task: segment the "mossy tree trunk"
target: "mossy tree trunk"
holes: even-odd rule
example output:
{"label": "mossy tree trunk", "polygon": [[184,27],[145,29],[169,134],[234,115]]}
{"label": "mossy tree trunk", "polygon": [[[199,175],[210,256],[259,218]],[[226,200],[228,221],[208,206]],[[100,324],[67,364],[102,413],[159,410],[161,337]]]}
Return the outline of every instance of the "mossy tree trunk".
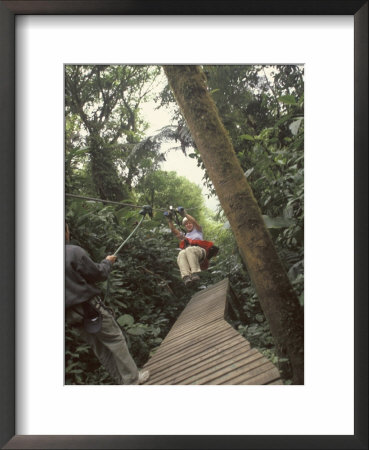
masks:
{"label": "mossy tree trunk", "polygon": [[163,66],[171,88],[181,109],[217,194],[222,207],[228,219],[256,290],[263,311],[268,321],[279,355],[288,356],[292,367],[294,384],[304,384],[304,325],[303,310],[291,285],[273,244],[269,233],[265,226],[259,207],[238,161],[228,134],[221,121],[215,105],[208,91],[204,73],[199,66],[177,66]]}

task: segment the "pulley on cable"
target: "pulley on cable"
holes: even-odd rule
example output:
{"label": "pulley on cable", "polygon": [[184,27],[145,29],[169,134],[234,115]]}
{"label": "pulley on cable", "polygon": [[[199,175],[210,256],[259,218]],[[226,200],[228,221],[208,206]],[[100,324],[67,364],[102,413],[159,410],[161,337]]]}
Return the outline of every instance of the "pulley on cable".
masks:
{"label": "pulley on cable", "polygon": [[173,208],[173,206],[169,206],[169,211],[165,211],[163,214],[167,219],[174,220],[179,228],[183,233],[186,233],[186,231],[182,226],[182,214],[184,210],[184,208],[183,207],[179,207],[176,209]]}

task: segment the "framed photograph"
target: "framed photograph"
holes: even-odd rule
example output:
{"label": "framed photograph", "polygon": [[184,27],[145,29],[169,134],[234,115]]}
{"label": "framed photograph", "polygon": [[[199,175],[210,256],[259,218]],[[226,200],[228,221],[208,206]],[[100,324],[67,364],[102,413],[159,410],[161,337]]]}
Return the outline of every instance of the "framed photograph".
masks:
{"label": "framed photograph", "polygon": [[[0,87],[2,107],[0,111],[1,248],[3,252],[0,275],[1,367],[0,443],[3,448],[258,448],[262,449],[309,448],[368,448],[367,298],[368,118],[368,3],[364,1],[277,1],[194,2],[176,3],[160,0],[153,3],[120,1],[0,1]],[[298,386],[115,386],[67,385],[64,379],[64,266],[64,69],[80,64],[190,65],[296,64],[304,66],[305,74],[305,332],[305,384]]]}

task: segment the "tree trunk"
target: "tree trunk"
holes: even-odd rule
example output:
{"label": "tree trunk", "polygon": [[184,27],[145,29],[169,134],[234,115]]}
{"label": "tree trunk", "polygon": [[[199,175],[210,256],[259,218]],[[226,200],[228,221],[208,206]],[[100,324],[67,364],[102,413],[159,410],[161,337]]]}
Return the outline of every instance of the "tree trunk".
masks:
{"label": "tree trunk", "polygon": [[215,105],[207,89],[205,76],[199,66],[180,66],[163,66],[171,87],[181,109],[217,194],[222,207],[228,219],[254,285],[263,311],[267,319],[280,356],[288,356],[292,367],[294,384],[304,384],[304,320],[303,311],[275,249],[268,231],[265,226],[260,210],[236,156],[228,134],[221,121]]}

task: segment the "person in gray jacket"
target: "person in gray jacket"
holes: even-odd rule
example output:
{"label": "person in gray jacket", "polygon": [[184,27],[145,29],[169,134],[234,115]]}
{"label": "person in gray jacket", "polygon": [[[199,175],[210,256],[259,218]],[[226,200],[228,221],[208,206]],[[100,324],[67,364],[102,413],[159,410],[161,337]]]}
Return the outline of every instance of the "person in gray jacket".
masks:
{"label": "person in gray jacket", "polygon": [[109,255],[99,263],[94,263],[85,250],[78,246],[70,244],[70,231],[66,223],[65,232],[66,245],[65,256],[65,296],[66,320],[69,325],[79,325],[84,338],[91,346],[96,356],[117,384],[142,384],[147,381],[150,375],[148,370],[139,370],[130,354],[121,329],[115,320],[113,313],[110,308],[106,307],[99,296],[101,292],[96,286],[96,282],[106,280],[116,259],[115,255]]}

